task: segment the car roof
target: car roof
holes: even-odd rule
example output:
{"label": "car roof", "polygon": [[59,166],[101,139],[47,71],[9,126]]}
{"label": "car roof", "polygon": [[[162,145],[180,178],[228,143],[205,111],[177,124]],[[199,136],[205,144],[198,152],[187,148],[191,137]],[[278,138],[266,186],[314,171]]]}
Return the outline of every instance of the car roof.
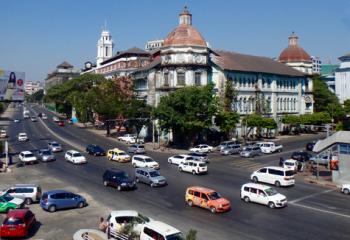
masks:
{"label": "car roof", "polygon": [[203,161],[193,160],[189,160],[184,163],[190,162],[195,163],[202,163],[207,164]]}
{"label": "car roof", "polygon": [[41,187],[37,184],[15,184],[15,187]]}
{"label": "car roof", "polygon": [[44,149],[40,149],[39,151],[51,151],[47,148],[42,148]]}
{"label": "car roof", "polygon": [[148,158],[152,159],[153,158],[147,155],[137,154],[139,155],[134,155],[133,157],[147,158]]}
{"label": "car roof", "polygon": [[[282,167],[272,166],[265,166],[267,167],[262,167],[265,168],[277,170],[288,171],[290,171]],[[261,167],[260,169],[262,169]]]}
{"label": "car roof", "polygon": [[111,148],[113,149],[109,149],[108,151],[122,151],[118,148]]}
{"label": "car roof", "polygon": [[139,215],[137,211],[131,210],[118,210],[114,211],[110,211],[112,212],[110,213],[112,217],[130,216],[137,216]]}
{"label": "car roof", "polygon": [[125,172],[125,171],[120,169],[114,168],[110,169],[108,169],[104,172],[108,172],[119,173]]}
{"label": "car roof", "polygon": [[297,162],[297,160],[291,159],[288,159],[284,160],[284,162]]}
{"label": "car roof", "polygon": [[263,190],[265,190],[271,188],[271,187],[266,185],[254,183],[245,183],[247,184],[243,184],[242,187],[250,187],[257,188]]}
{"label": "car roof", "polygon": [[20,153],[27,154],[34,154],[30,151],[23,151]]}
{"label": "car roof", "polygon": [[30,212],[30,210],[26,208],[24,209],[15,209],[8,212],[7,215],[8,218],[23,218],[26,214],[29,210]]}
{"label": "car roof", "polygon": [[63,193],[71,193],[71,192],[64,190],[57,189],[55,190],[51,190],[44,193],[45,194],[52,195],[50,194]]}
{"label": "car roof", "polygon": [[21,135],[25,134],[26,136],[26,133],[25,132],[22,132],[18,134]]}
{"label": "car roof", "polygon": [[136,170],[141,170],[149,172],[151,172],[155,171],[160,172],[158,170],[148,167],[139,167],[141,168],[136,168]]}
{"label": "car roof", "polygon": [[188,189],[195,190],[200,192],[207,193],[216,192],[216,191],[205,187],[197,186],[192,186],[188,187]]}
{"label": "car roof", "polygon": [[158,232],[164,236],[175,234],[180,232],[179,230],[163,222],[157,221],[152,221],[145,224],[148,228],[154,229]]}
{"label": "car roof", "polygon": [[69,150],[66,152],[77,153],[81,153],[79,151],[73,150]]}
{"label": "car roof", "polygon": [[60,144],[56,141],[51,141],[48,143],[52,144],[55,143]]}

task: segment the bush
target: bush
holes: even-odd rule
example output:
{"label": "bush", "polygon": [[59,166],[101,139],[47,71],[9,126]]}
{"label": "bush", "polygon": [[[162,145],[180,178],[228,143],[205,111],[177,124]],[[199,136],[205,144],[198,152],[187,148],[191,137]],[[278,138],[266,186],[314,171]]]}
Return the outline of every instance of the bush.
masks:
{"label": "bush", "polygon": [[186,240],[196,240],[196,236],[197,232],[196,230],[190,229],[190,230],[186,236]]}

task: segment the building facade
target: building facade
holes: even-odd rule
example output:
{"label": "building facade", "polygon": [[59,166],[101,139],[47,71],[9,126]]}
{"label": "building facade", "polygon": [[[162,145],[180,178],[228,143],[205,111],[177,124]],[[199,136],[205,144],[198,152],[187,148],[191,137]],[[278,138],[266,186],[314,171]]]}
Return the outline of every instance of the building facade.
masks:
{"label": "building facade", "polygon": [[60,84],[61,84],[80,75],[80,70],[74,69],[74,67],[70,64],[68,62],[64,61],[64,62],[57,66],[55,70],[47,75],[47,77],[45,80],[45,92],[50,88],[53,86]]}
{"label": "building facade", "polygon": [[38,81],[27,81],[25,82],[25,86],[24,90],[26,94],[31,95],[36,92],[42,89],[43,89],[42,82]]}
{"label": "building facade", "polygon": [[335,72],[339,67],[339,65],[337,64],[323,64],[321,70],[320,79],[324,81],[327,85],[329,90],[334,93],[335,93]]}
{"label": "building facade", "polygon": [[114,45],[112,38],[112,37],[109,32],[110,31],[105,30],[103,31],[102,31],[100,39],[98,40],[97,47],[97,53],[96,62],[97,66],[100,66],[102,62],[112,57],[113,53],[113,49]]}
{"label": "building facade", "polygon": [[345,100],[350,99],[350,53],[349,53],[342,56],[338,59],[341,61],[339,68],[335,70],[335,92],[341,104],[344,103]]}
{"label": "building facade", "polygon": [[151,51],[161,49],[163,47],[164,41],[163,39],[159,39],[161,40],[156,40],[148,41],[145,46],[145,50],[147,51]]}
{"label": "building facade", "polygon": [[313,74],[317,74],[319,75],[321,74],[322,66],[322,62],[319,57],[311,56],[312,63],[313,67],[312,65],[312,70]]}

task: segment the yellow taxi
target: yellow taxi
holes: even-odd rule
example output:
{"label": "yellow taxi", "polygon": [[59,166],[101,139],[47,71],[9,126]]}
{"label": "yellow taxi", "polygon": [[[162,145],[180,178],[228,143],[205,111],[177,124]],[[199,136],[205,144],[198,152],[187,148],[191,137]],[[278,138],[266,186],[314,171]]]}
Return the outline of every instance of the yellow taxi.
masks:
{"label": "yellow taxi", "polygon": [[112,149],[108,150],[107,155],[107,159],[109,160],[113,160],[119,162],[127,162],[131,161],[131,157],[126,152],[121,150],[117,148]]}

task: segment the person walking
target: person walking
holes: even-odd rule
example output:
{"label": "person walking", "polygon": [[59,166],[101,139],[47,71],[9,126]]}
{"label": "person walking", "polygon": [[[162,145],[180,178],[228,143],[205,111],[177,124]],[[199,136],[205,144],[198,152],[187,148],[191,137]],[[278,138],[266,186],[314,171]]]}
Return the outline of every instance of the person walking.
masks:
{"label": "person walking", "polygon": [[280,157],[279,162],[279,166],[282,167],[284,163],[284,161],[283,157]]}

